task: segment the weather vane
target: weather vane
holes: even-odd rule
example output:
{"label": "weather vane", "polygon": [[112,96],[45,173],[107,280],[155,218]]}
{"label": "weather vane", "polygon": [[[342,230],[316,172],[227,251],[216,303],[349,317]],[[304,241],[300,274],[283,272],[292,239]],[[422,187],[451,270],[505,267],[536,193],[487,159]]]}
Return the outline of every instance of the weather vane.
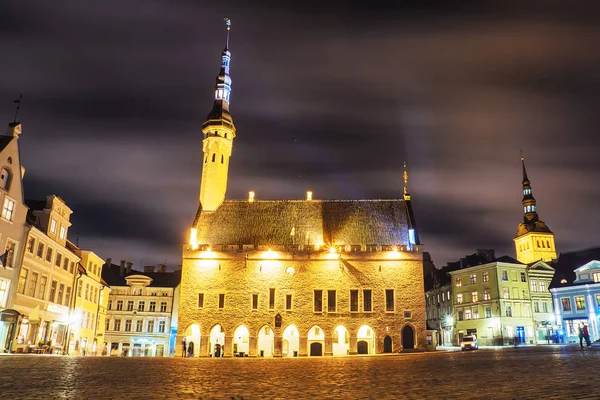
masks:
{"label": "weather vane", "polygon": [[19,111],[23,95],[21,94],[19,98],[19,99],[14,100],[14,103],[18,105],[17,106],[16,109],[13,123],[16,124]]}
{"label": "weather vane", "polygon": [[228,48],[229,40],[229,35],[231,27],[231,21],[229,18],[225,17],[224,19],[226,26],[227,33],[226,38],[226,49]]}
{"label": "weather vane", "polygon": [[408,185],[408,181],[407,164],[405,160],[404,165],[403,177],[404,181],[404,195],[408,194],[407,183]]}

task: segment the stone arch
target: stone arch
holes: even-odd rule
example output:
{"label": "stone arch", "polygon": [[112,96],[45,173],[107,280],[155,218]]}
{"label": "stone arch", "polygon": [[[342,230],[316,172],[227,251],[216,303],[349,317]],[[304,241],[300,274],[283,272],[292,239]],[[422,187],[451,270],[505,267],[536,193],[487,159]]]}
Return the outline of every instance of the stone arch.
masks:
{"label": "stone arch", "polygon": [[[179,350],[176,354],[188,357],[190,355],[189,351],[190,343],[193,343],[193,350],[191,354],[192,357],[198,357],[200,352],[201,330],[200,325],[196,323],[193,323],[188,325],[184,331],[182,336],[179,342],[176,346]],[[183,341],[184,337],[186,341],[186,351],[184,355],[183,348]]]}
{"label": "stone arch", "polygon": [[333,330],[332,335],[332,352],[334,356],[345,355],[349,355],[350,345],[350,337],[348,329],[343,325],[340,324]]}
{"label": "stone arch", "polygon": [[274,352],[274,334],[273,330],[271,326],[266,324],[259,329],[257,337],[257,352],[259,357],[272,357]]}
{"label": "stone arch", "polygon": [[414,326],[410,323],[406,323],[401,330],[401,341],[403,349],[412,349],[416,348],[416,330]]}
{"label": "stone arch", "polygon": [[282,339],[282,357],[297,357],[299,353],[299,330],[294,324],[290,324],[283,330]]}
{"label": "stone arch", "polygon": [[234,330],[233,339],[233,346],[232,355],[242,357],[249,355],[249,344],[250,340],[249,335],[249,330],[246,325],[241,324]]}
{"label": "stone arch", "polygon": [[391,336],[390,335],[386,335],[384,338],[383,343],[383,352],[386,353],[392,353],[393,351],[393,341]]}
{"label": "stone arch", "polygon": [[307,343],[308,351],[310,356],[320,356],[324,355],[325,341],[325,336],[324,332],[319,325],[314,325],[307,331]]}
{"label": "stone arch", "polygon": [[223,347],[225,343],[225,332],[224,328],[222,324],[217,323],[212,326],[209,331],[209,336],[208,357],[223,357]]}
{"label": "stone arch", "polygon": [[363,325],[358,329],[357,336],[357,354],[376,354],[375,337],[375,333],[373,329],[368,325]]}

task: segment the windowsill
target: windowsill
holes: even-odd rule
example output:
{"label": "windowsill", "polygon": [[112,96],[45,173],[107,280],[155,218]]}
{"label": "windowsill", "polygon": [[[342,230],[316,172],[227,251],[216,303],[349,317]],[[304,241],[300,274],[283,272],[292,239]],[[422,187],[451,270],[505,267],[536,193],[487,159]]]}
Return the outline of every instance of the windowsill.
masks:
{"label": "windowsill", "polygon": [[9,220],[3,217],[0,217],[1,220],[12,225],[13,224],[15,223],[11,220]]}

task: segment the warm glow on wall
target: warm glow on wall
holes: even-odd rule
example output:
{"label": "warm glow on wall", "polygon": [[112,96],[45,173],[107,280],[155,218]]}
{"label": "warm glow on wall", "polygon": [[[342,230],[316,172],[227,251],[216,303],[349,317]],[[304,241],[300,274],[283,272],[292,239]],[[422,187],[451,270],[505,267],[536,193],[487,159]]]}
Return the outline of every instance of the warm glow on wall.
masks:
{"label": "warm glow on wall", "polygon": [[279,253],[272,250],[273,249],[268,249],[267,251],[262,253],[260,258],[273,259],[281,257]]}
{"label": "warm glow on wall", "polygon": [[193,248],[195,251],[198,247],[197,242],[197,229],[195,228],[191,228],[190,235],[189,243]]}
{"label": "warm glow on wall", "polygon": [[306,194],[306,199],[307,201],[311,201],[313,197],[313,192],[311,191],[307,191]]}
{"label": "warm glow on wall", "polygon": [[255,194],[255,192],[253,191],[249,191],[248,202],[254,202]]}

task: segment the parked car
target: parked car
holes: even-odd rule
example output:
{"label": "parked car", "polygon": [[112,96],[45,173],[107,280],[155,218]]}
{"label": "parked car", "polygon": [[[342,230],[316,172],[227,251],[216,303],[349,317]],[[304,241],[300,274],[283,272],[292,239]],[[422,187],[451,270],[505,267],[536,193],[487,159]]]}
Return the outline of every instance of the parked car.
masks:
{"label": "parked car", "polygon": [[461,349],[462,351],[469,350],[477,350],[478,348],[478,344],[477,339],[475,335],[467,335],[469,336],[464,336],[462,341],[461,344]]}

